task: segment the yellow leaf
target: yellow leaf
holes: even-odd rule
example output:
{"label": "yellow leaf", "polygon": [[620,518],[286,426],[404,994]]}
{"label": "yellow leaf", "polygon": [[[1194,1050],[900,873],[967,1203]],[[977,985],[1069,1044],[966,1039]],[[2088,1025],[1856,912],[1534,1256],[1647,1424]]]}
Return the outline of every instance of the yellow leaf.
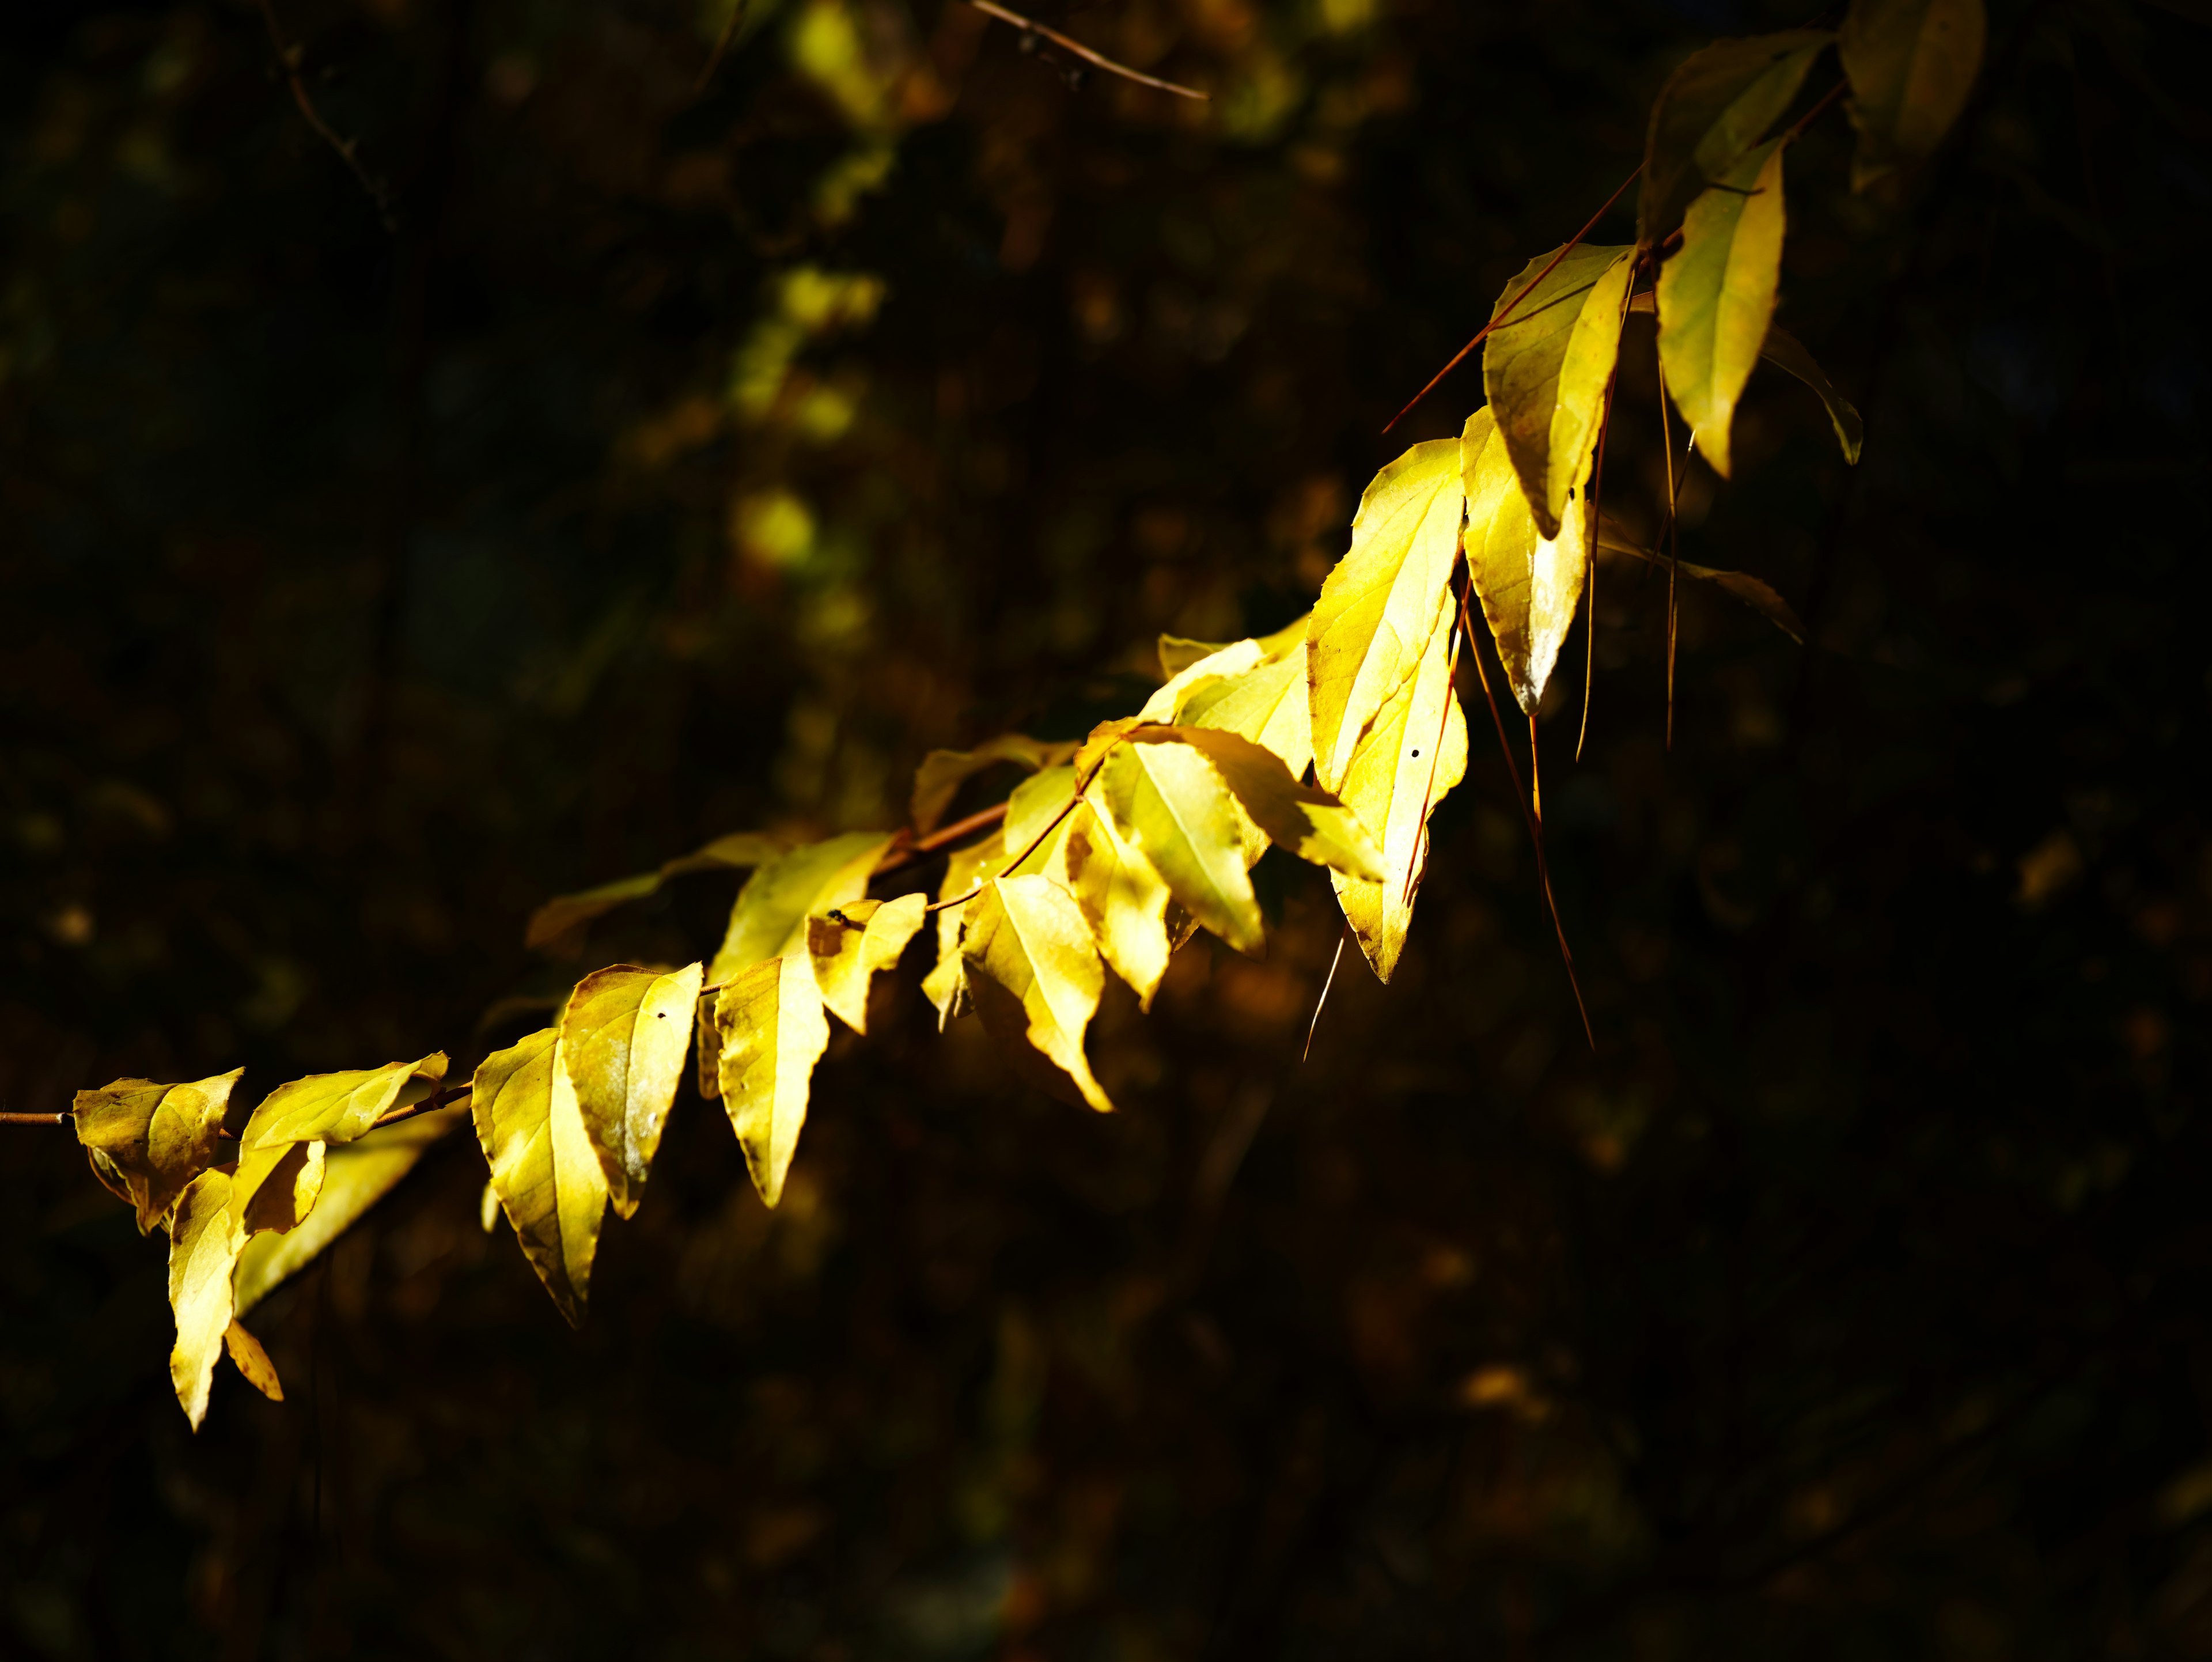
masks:
{"label": "yellow leaf", "polygon": [[933,831],[963,782],[975,774],[998,763],[1014,763],[1034,771],[1065,760],[1075,749],[1072,743],[1043,741],[1019,734],[1006,734],[990,740],[969,751],[934,750],[928,753],[916,774],[911,805],[913,828],[921,834]]}
{"label": "yellow leaf", "polygon": [[720,1093],[757,1188],[768,1206],[776,1205],[807,1113],[811,1072],[827,1046],[830,1032],[808,957],[802,952],[750,966],[721,990],[717,1001],[717,1022],[724,1038],[720,1060]]}
{"label": "yellow leaf", "polygon": [[1489,411],[1485,408],[1468,418],[1462,440],[1469,514],[1466,546],[1469,572],[1516,701],[1524,713],[1537,709],[1574,617],[1586,573],[1588,502],[1578,501],[1557,540],[1541,538]]}
{"label": "yellow leaf", "polygon": [[1757,145],[1794,100],[1811,66],[1835,36],[1824,30],[1800,30],[1717,41],[1684,61],[1667,82],[1652,107],[1638,205],[1638,243],[1650,246],[1669,231],[1701,189],[1730,174],[1746,154]]}
{"label": "yellow leaf", "polygon": [[1542,537],[1557,538],[1589,463],[1617,355],[1634,263],[1634,248],[1580,244],[1552,265],[1553,254],[1540,255],[1507,285],[1492,312],[1494,320],[1512,302],[1510,320],[1493,327],[1484,346],[1484,383],[1492,414]]}
{"label": "yellow leaf", "polygon": [[473,1123],[502,1207],[532,1266],[570,1325],[580,1325],[586,1307],[590,1275],[608,1197],[607,1178],[589,1141],[560,1047],[558,1029],[548,1027],[487,1058],[477,1069],[471,1090]]}
{"label": "yellow leaf", "polygon": [[173,1388],[195,1431],[204,1420],[214,1368],[222,1351],[222,1336],[233,1319],[232,1273],[243,1243],[242,1228],[231,1208],[231,1173],[216,1166],[198,1175],[177,1199],[169,1223],[168,1291],[177,1327],[169,1364]]}
{"label": "yellow leaf", "polygon": [[410,1172],[430,1145],[467,1121],[469,1108],[456,1105],[374,1130],[356,1142],[329,1148],[325,1157],[319,1194],[311,1212],[289,1233],[256,1234],[240,1253],[234,1280],[234,1314],[241,1318],[283,1282],[319,1255]]}
{"label": "yellow leaf", "polygon": [[354,1070],[311,1076],[278,1087],[255,1108],[240,1137],[242,1150],[307,1140],[346,1143],[364,1134],[384,1115],[421,1101],[436,1089],[447,1069],[447,1057],[439,1051],[414,1062],[394,1062],[378,1068]]}
{"label": "yellow leaf", "polygon": [[[940,1030],[964,1007],[964,983],[960,952],[960,936],[967,905],[946,905],[935,913],[939,961],[921,983],[921,989],[939,1012]],[[951,853],[939,895],[940,904],[969,895],[987,879],[1002,871],[1010,853],[1001,838],[989,838]]]}
{"label": "yellow leaf", "polygon": [[1988,28],[1983,0],[1852,0],[1840,30],[1840,54],[1851,91],[1846,105],[1860,137],[1852,167],[1852,189],[1862,192],[1900,167],[1932,155],[1963,111],[1978,73]]}
{"label": "yellow leaf", "polygon": [[1309,861],[1373,880],[1382,877],[1382,854],[1358,817],[1333,794],[1301,783],[1273,752],[1237,734],[1195,727],[1137,728],[1131,739],[1146,745],[1180,741],[1199,751],[1211,761],[1240,806],[1266,837]]}
{"label": "yellow leaf", "polygon": [[708,981],[723,983],[741,970],[768,959],[805,951],[807,918],[863,898],[873,868],[892,842],[887,834],[854,832],[792,850],[757,869],[737,897],[723,944],[708,967]]}
{"label": "yellow leaf", "polygon": [[1382,843],[1382,880],[1375,882],[1332,869],[1331,880],[1347,921],[1377,978],[1388,982],[1401,956],[1427,852],[1426,823],[1436,805],[1464,776],[1468,750],[1465,721],[1450,682],[1450,638],[1456,614],[1449,609],[1439,618],[1415,677],[1406,685],[1364,734],[1346,776],[1343,798]]}
{"label": "yellow leaf", "polygon": [[1054,1094],[1080,1100],[1102,1112],[1113,1106],[1091,1072],[1084,1051],[1084,1036],[1103,991],[1104,972],[1080,909],[1065,889],[1046,876],[1033,874],[991,880],[971,904],[962,941],[966,978],[986,1028],[1006,1049],[1017,1066]]}
{"label": "yellow leaf", "polygon": [[1308,660],[1311,743],[1317,780],[1327,788],[1336,789],[1362,730],[1412,673],[1447,590],[1458,549],[1463,504],[1458,447],[1449,440],[1418,444],[1383,469],[1368,486],[1355,517],[1351,549],[1327,578],[1308,626]]}
{"label": "yellow leaf", "polygon": [[1148,1011],[1170,956],[1164,917],[1170,898],[1168,887],[1144,856],[1115,832],[1110,817],[1086,801],[1071,816],[1064,856],[1069,886],[1103,959],[1138,995],[1141,1007]]}
{"label": "yellow leaf", "polygon": [[242,1230],[240,1245],[263,1231],[289,1232],[295,1227],[315,1207],[326,1170],[328,1145],[320,1139],[244,1148],[233,1174],[230,1207]]}
{"label": "yellow leaf", "polygon": [[1700,194],[1687,210],[1681,247],[1662,268],[1656,288],[1659,357],[1668,389],[1696,435],[1697,448],[1723,478],[1731,473],[1730,436],[1734,411],[1768,335],[1778,291],[1785,228],[1782,143],[1778,141],[1749,153],[1729,179]]}
{"label": "yellow leaf", "polygon": [[242,1073],[240,1069],[189,1084],[163,1085],[137,1079],[118,1080],[98,1090],[77,1093],[74,1104],[74,1128],[103,1184],[135,1207],[142,1235],[159,1221],[192,1178],[213,1164],[230,1093]]}
{"label": "yellow leaf", "polygon": [[610,966],[585,977],[573,990],[558,1023],[562,1052],[587,1137],[606,1175],[611,1200],[619,1215],[629,1218],[637,1208],[684,1068],[703,977],[700,964],[665,974],[629,965]]}
{"label": "yellow leaf", "polygon": [[1073,811],[1078,772],[1072,764],[1045,769],[1018,787],[1010,797],[1001,838],[1007,861],[1021,856],[1020,867],[1006,866],[1000,870],[1061,874],[1060,855],[1066,835],[1066,818]]}
{"label": "yellow leaf", "polygon": [[1139,728],[1107,757],[1091,794],[1111,816],[1115,831],[1141,854],[1174,895],[1202,924],[1243,953],[1256,954],[1264,947],[1264,928],[1248,874],[1239,815],[1221,775],[1204,753],[1182,742],[1133,742],[1157,728]]}
{"label": "yellow leaf", "polygon": [[[1184,670],[1242,642],[1208,643],[1164,634],[1158,637],[1158,650],[1164,677],[1172,680]],[[1282,629],[1254,640],[1259,660],[1278,657],[1297,648],[1305,640],[1308,618],[1302,618]]]}
{"label": "yellow leaf", "polygon": [[704,870],[756,867],[774,859],[785,849],[782,841],[757,833],[740,832],[720,837],[692,853],[665,862],[658,871],[623,878],[583,892],[557,897],[544,904],[532,914],[526,931],[526,947],[544,947],[592,919],[626,903],[652,895],[667,878]]}
{"label": "yellow leaf", "polygon": [[1233,732],[1275,752],[1293,776],[1302,776],[1312,758],[1311,722],[1306,692],[1305,619],[1273,636],[1236,643],[1188,664],[1148,702],[1140,713],[1146,720]]}
{"label": "yellow leaf", "polygon": [[277,1373],[259,1341],[234,1318],[225,1330],[224,1342],[234,1363],[248,1382],[271,1401],[283,1402],[283,1393]]}
{"label": "yellow leaf", "polygon": [[927,901],[923,893],[913,892],[886,902],[864,900],[809,922],[809,947],[816,981],[826,1007],[856,1032],[864,1032],[870,986],[875,973],[895,965],[924,922]]}

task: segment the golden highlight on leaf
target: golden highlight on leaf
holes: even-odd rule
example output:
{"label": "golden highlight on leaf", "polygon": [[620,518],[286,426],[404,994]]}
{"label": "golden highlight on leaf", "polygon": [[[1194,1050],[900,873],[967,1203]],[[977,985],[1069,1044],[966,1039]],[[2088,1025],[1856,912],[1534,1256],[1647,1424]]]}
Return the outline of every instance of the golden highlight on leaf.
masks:
{"label": "golden highlight on leaf", "polygon": [[830,1032],[809,958],[801,952],[757,964],[741,973],[718,995],[716,1020],[724,1038],[720,1060],[720,1093],[756,1186],[766,1205],[776,1206],[807,1114],[812,1070],[827,1046]]}
{"label": "golden highlight on leaf", "polygon": [[1716,42],[1685,60],[1667,82],[1652,107],[1638,206],[1638,241],[1650,247],[1669,231],[1702,189],[1731,174],[1745,155],[1759,144],[1795,99],[1812,64],[1836,36],[1826,30],[1798,30]]}
{"label": "golden highlight on leaf", "polygon": [[223,1335],[227,1349],[240,1374],[268,1399],[282,1403],[284,1395],[276,1370],[259,1341],[234,1317]]}
{"label": "golden highlight on leaf", "polygon": [[987,741],[969,751],[933,750],[928,753],[916,773],[910,808],[914,831],[925,834],[935,829],[961,785],[969,778],[994,764],[1011,762],[1033,771],[1066,760],[1074,749],[1073,744],[1040,740],[1020,734],[1005,734]]}
{"label": "golden highlight on leaf", "polygon": [[1241,952],[1256,955],[1264,947],[1264,928],[1248,873],[1239,817],[1221,774],[1203,752],[1181,742],[1133,742],[1135,736],[1158,731],[1150,727],[1135,729],[1131,738],[1108,756],[1092,792],[1111,817],[1117,833],[1141,854],[1173,894],[1200,923]]}
{"label": "golden highlight on leaf", "polygon": [[[964,983],[960,952],[960,938],[967,906],[949,904],[936,913],[938,961],[921,983],[921,990],[939,1013],[940,1030],[964,1008]],[[951,854],[938,896],[939,903],[951,902],[977,889],[985,880],[1003,869],[1011,853],[1000,838],[988,838]]]}
{"label": "golden highlight on leaf", "polygon": [[963,941],[967,979],[983,1022],[1019,1070],[1055,1095],[1110,1112],[1112,1105],[1093,1075],[1084,1051],[1084,1036],[1103,993],[1104,971],[1081,911],[1066,890],[1048,878],[1033,874],[992,880],[971,904]]}
{"label": "golden highlight on leaf", "polygon": [[1167,742],[1187,744],[1211,760],[1240,807],[1267,837],[1307,860],[1371,880],[1382,876],[1382,854],[1358,815],[1334,794],[1300,782],[1274,752],[1235,733],[1192,727],[1135,729],[1131,740],[1148,745]]}
{"label": "golden highlight on leaf", "polygon": [[1785,227],[1783,177],[1784,144],[1778,140],[1749,153],[1726,180],[1702,192],[1688,209],[1681,247],[1662,268],[1656,287],[1659,356],[1668,390],[1694,431],[1698,451],[1723,478],[1731,476],[1730,437],[1735,410],[1766,339],[1778,295]]}
{"label": "golden highlight on leaf", "polygon": [[137,1079],[119,1080],[97,1090],[76,1093],[73,1114],[74,1129],[102,1184],[134,1207],[142,1235],[159,1222],[193,1178],[213,1164],[230,1093],[244,1070],[238,1069],[189,1084],[165,1085]]}
{"label": "golden highlight on leaf", "polygon": [[1962,113],[1980,68],[1988,24],[1983,0],[1852,0],[1840,30],[1840,54],[1851,91],[1846,106],[1860,137],[1852,166],[1852,189],[1863,192],[1905,166],[1932,155]]}
{"label": "golden highlight on leaf", "polygon": [[413,1062],[393,1062],[380,1068],[313,1075],[278,1087],[255,1108],[240,1137],[242,1150],[306,1140],[346,1143],[366,1133],[383,1116],[428,1097],[443,1079],[449,1062],[442,1051]]}
{"label": "golden highlight on leaf", "polygon": [[587,1137],[606,1175],[611,1202],[624,1219],[635,1214],[681,1077],[693,1034],[693,1017],[704,976],[697,963],[666,974],[629,965],[615,965],[592,972],[574,988],[558,1023],[562,1053]]}
{"label": "golden highlight on leaf", "polygon": [[863,898],[872,870],[891,843],[889,835],[858,831],[797,849],[757,868],[741,891],[734,904],[725,939],[708,970],[707,981],[725,983],[739,971],[768,959],[805,951],[807,918]]}
{"label": "golden highlight on leaf", "polygon": [[1493,320],[1549,265],[1553,269],[1512,307],[1510,320],[1494,326],[1484,346],[1484,383],[1492,414],[1542,536],[1559,538],[1571,502],[1587,474],[1617,356],[1634,262],[1634,248],[1582,244],[1553,264],[1557,250],[1532,260],[1506,287],[1492,311]]}
{"label": "golden highlight on leaf", "polygon": [[1235,644],[1189,665],[1148,702],[1140,714],[1150,720],[1234,733],[1273,752],[1294,776],[1302,776],[1312,759],[1311,720],[1307,691],[1306,618],[1274,635]]}
{"label": "golden highlight on leaf", "polygon": [[810,920],[808,947],[823,1004],[856,1032],[865,1032],[867,1001],[873,976],[895,965],[925,920],[927,901],[923,893],[913,892],[887,902],[864,899],[824,917]]}
{"label": "golden highlight on leaf", "polygon": [[1579,499],[1557,540],[1541,538],[1490,412],[1486,408],[1470,417],[1461,440],[1469,513],[1465,545],[1469,573],[1517,703],[1530,715],[1539,707],[1579,602],[1585,575],[1589,503]]}
{"label": "golden highlight on leaf", "polygon": [[1367,487],[1354,520],[1351,549],[1326,580],[1309,624],[1307,638],[1311,743],[1316,776],[1324,788],[1336,789],[1359,737],[1376,713],[1412,674],[1447,589],[1457,552],[1463,505],[1457,445],[1446,439],[1416,445],[1381,471]]}
{"label": "golden highlight on leaf", "polygon": [[1170,897],[1167,886],[1141,854],[1115,831],[1110,815],[1087,800],[1072,815],[1064,853],[1069,886],[1104,962],[1137,994],[1141,1008],[1149,1011],[1171,953],[1164,918]]}
{"label": "golden highlight on leaf", "polygon": [[574,1091],[560,1051],[558,1028],[548,1027],[487,1058],[476,1071],[471,1088],[472,1121],[490,1170],[490,1181],[530,1263],[571,1326],[580,1325],[586,1306],[591,1271],[608,1197],[607,1178],[584,1128]]}
{"label": "golden highlight on leaf", "polygon": [[[1158,649],[1163,676],[1171,680],[1183,671],[1241,642],[1207,643],[1163,633],[1158,638]],[[1268,635],[1254,638],[1253,644],[1259,649],[1255,661],[1282,655],[1293,650],[1305,640],[1308,618],[1303,618]]]}

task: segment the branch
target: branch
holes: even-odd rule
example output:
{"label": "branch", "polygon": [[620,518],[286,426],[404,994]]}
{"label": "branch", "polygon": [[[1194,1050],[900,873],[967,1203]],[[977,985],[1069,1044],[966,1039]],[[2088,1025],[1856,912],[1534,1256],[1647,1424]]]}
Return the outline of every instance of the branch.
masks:
{"label": "branch", "polygon": [[746,10],[745,0],[734,0],[728,17],[714,44],[709,57],[695,82],[692,94],[695,100],[704,94],[725,58]]}
{"label": "branch", "polygon": [[65,1111],[59,1112],[33,1112],[15,1111],[0,1112],[0,1124],[56,1125],[69,1123],[72,1118],[71,1112]]}
{"label": "branch", "polygon": [[272,0],[258,0],[270,43],[276,52],[297,107],[311,128],[338,155],[376,205],[380,221],[387,233],[397,229],[386,186],[367,171],[357,156],[357,141],[343,138],[324,120],[307,92],[298,70],[304,53],[300,46],[285,43],[274,11]]}
{"label": "branch", "polygon": [[918,861],[929,855],[1004,820],[1011,802],[1003,801],[973,813],[927,836],[901,845],[895,845],[873,868],[872,878]]}
{"label": "branch", "polygon": [[1032,39],[1042,39],[1100,69],[1138,84],[1200,101],[1210,100],[1210,94],[1144,74],[1112,60],[1070,37],[996,3],[994,0],[966,0],[974,9],[1016,27]]}

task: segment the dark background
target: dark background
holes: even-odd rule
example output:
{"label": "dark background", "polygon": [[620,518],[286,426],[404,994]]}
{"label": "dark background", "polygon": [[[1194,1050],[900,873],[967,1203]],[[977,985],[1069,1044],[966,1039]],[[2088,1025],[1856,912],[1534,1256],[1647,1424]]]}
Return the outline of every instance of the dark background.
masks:
{"label": "dark background", "polygon": [[[1683,557],[1766,577],[1811,619],[1807,652],[1723,595],[1685,590],[1674,751],[1664,748],[1664,580],[1603,566],[1589,750],[1572,766],[1575,697],[1545,726],[1553,869],[1599,1038],[1586,1050],[1482,706],[1397,981],[1346,967],[1299,1062],[1337,925],[1311,873],[1262,868],[1281,926],[1264,963],[1192,946],[1149,1020],[1110,998],[1091,1048],[1121,1113],[1093,1117],[1016,1086],[969,1020],[939,1038],[907,971],[865,1040],[833,1044],[782,1208],[760,1208],[720,1109],[684,1093],[639,1218],[608,1227],[586,1329],[569,1333],[506,1233],[478,1232],[479,1156],[456,1140],[255,1319],[290,1388],[278,1408],[225,1372],[196,1438],[168,1392],[162,1262],[60,1131],[0,1131],[0,1651],[47,1658],[2136,1658],[2212,1656],[2212,796],[2206,516],[2207,40],[2201,21],[2117,0],[1997,3],[1985,81],[1954,149],[1897,201],[1853,198],[1840,110],[1793,150],[1784,315],[1868,413],[1865,466],[1850,474],[1804,389],[1763,370],[1738,422],[1739,480],[1686,486]],[[1140,700],[1158,630],[1218,639],[1294,618],[1340,552],[1360,484],[1407,441],[1455,431],[1480,391],[1462,370],[1388,441],[1382,423],[1634,164],[1651,93],[1706,38],[1808,21],[1756,5],[1128,0],[1041,15],[1216,98],[1203,107],[1066,70],[957,3],[763,0],[702,97],[693,95],[723,12],[674,0],[275,0],[312,100],[389,202],[389,216],[295,107],[261,11],[230,0],[0,6],[0,1106],[48,1110],[107,1078],[248,1069],[247,1099],[293,1075],[449,1049],[463,1071],[597,963],[711,949],[736,880],[691,877],[557,962],[521,950],[530,907],[738,829],[893,825],[922,752],[1012,728],[1066,734]],[[1607,462],[1607,507],[1647,527],[1662,487],[1649,322],[1637,320]]]}

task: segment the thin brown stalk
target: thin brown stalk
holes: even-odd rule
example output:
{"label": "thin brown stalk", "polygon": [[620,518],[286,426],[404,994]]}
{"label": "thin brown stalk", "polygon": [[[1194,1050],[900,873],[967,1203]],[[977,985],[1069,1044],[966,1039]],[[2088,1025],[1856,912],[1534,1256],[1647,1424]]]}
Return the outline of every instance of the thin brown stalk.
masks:
{"label": "thin brown stalk", "polygon": [[1210,94],[1146,75],[1113,60],[1065,34],[1009,9],[991,0],[967,0],[975,9],[1018,28],[1034,38],[1042,39],[1108,72],[1139,84],[1194,100],[1209,101]]}
{"label": "thin brown stalk", "polygon": [[1784,144],[1794,143],[1814,121],[1844,94],[1848,87],[1848,81],[1839,81],[1785,131],[1783,141]]}
{"label": "thin brown stalk", "polygon": [[[1117,734],[1103,749],[1088,775],[1078,782],[1069,800],[1019,854],[1006,863],[1004,871],[1015,872],[1082,801],[1091,782],[1095,780],[1114,747],[1122,742],[1127,734]],[[981,892],[981,883],[964,895],[932,904],[925,908],[925,915],[962,905]]]}
{"label": "thin brown stalk", "polygon": [[1346,945],[1350,934],[1350,926],[1347,922],[1340,936],[1332,963],[1310,1024],[1309,1032],[1301,1058],[1302,1062],[1310,1060],[1311,1045],[1317,1028],[1318,1021],[1343,956]]}
{"label": "thin brown stalk", "polygon": [[1677,633],[1678,518],[1679,490],[1672,454],[1671,418],[1662,362],[1658,399],[1662,425],[1662,453],[1666,460],[1668,502],[1667,517],[1668,583],[1666,617],[1666,749],[1671,752],[1674,721],[1675,655]]}
{"label": "thin brown stalk", "polygon": [[378,1121],[374,1129],[380,1129],[415,1117],[457,1105],[471,1096],[471,1082],[462,1082],[441,1089],[421,1101],[387,1115]]}
{"label": "thin brown stalk", "polygon": [[745,0],[734,0],[729,15],[714,43],[709,56],[696,81],[693,89],[694,100],[702,96],[712,82],[729,49],[746,10]]}
{"label": "thin brown stalk", "polygon": [[[1492,332],[1510,319],[1515,308],[1582,241],[1640,174],[1644,165],[1640,163],[1589,219],[1532,280],[1514,295],[1455,356],[1388,423],[1382,431],[1386,435]],[[970,3],[981,3],[982,0],[970,0]]]}
{"label": "thin brown stalk", "polygon": [[70,1123],[73,1115],[67,1111],[59,1112],[38,1112],[12,1111],[0,1112],[0,1124],[46,1125],[58,1125]]}
{"label": "thin brown stalk", "polygon": [[303,49],[283,40],[271,0],[260,0],[260,9],[271,46],[276,52],[297,109],[312,129],[337,153],[374,203],[386,230],[397,229],[386,186],[368,172],[359,159],[357,141],[342,137],[323,119],[307,91],[299,71]]}
{"label": "thin brown stalk", "polygon": [[933,853],[1004,820],[1011,804],[1003,801],[981,810],[922,837],[893,846],[877,864],[871,876],[878,876],[920,861]]}

